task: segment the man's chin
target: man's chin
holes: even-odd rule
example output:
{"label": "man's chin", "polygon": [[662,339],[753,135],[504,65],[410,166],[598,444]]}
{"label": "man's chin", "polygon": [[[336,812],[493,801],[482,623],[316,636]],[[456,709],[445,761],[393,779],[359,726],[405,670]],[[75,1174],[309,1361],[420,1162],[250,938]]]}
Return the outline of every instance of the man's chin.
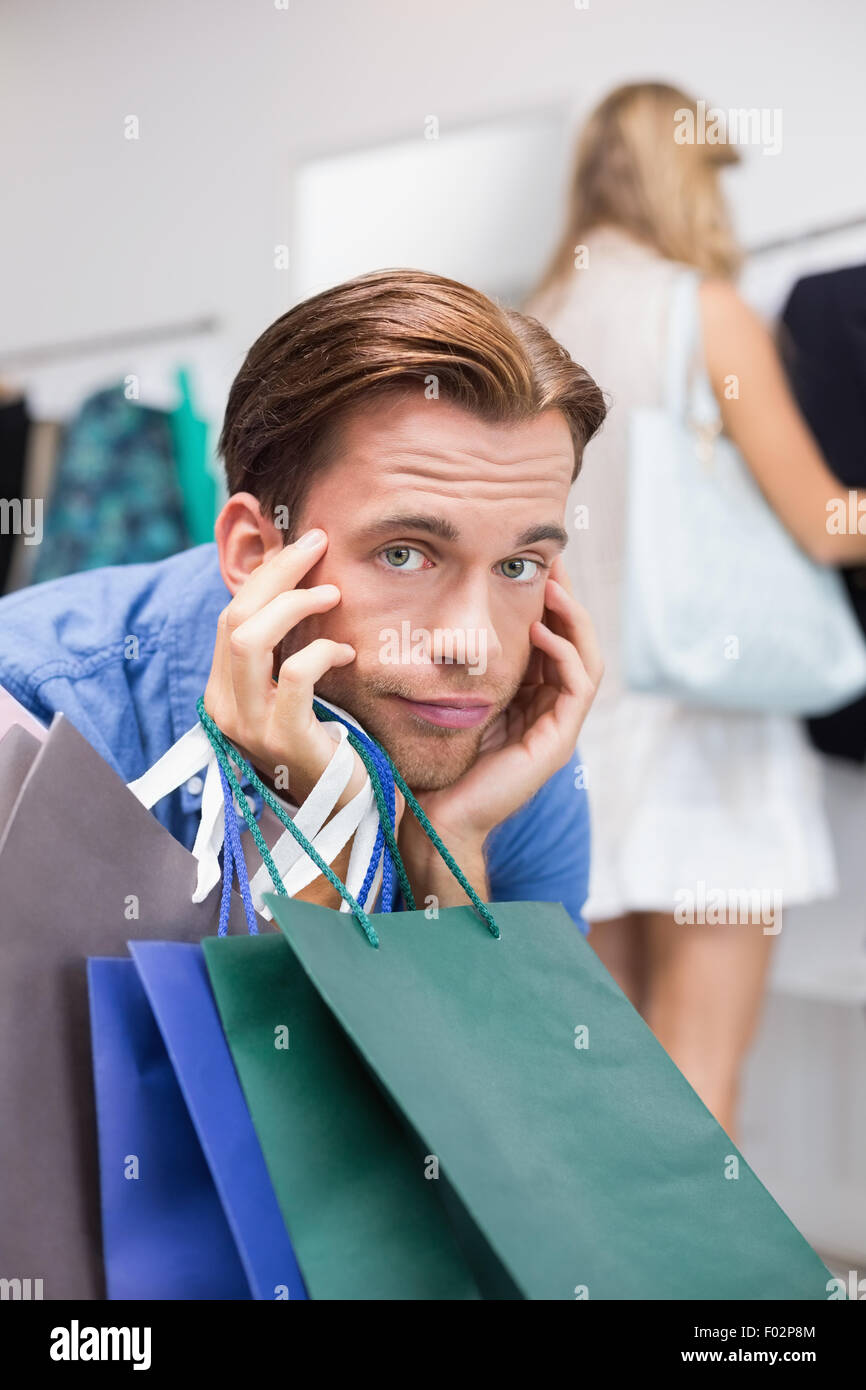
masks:
{"label": "man's chin", "polygon": [[369,730],[386,749],[410,788],[416,791],[432,791],[446,788],[458,780],[476,761],[482,737],[480,729],[464,730],[445,729],[431,725],[429,730],[415,732],[397,728],[391,721],[387,721],[381,731]]}
{"label": "man's chin", "polygon": [[453,785],[475,762],[474,755],[458,764],[443,766],[441,762],[431,765],[430,761],[415,755],[409,750],[400,760],[395,756],[394,761],[410,789],[417,793],[442,790]]}

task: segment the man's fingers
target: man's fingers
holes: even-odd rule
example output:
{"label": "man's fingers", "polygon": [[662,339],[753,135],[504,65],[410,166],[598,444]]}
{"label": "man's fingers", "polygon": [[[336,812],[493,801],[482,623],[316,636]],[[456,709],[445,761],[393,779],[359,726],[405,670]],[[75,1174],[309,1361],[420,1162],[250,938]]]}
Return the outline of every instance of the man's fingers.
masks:
{"label": "man's fingers", "polygon": [[536,622],[530,630],[531,641],[554,663],[560,687],[568,694],[580,697],[585,696],[588,688],[595,690],[574,643],[567,638],[556,634],[542,622]]}
{"label": "man's fingers", "polygon": [[232,599],[227,608],[229,631],[233,630],[263,608],[265,604],[285,590],[295,588],[303,577],[322,557],[326,549],[327,536],[324,531],[318,530],[314,533],[306,533],[317,537],[311,545],[304,544],[306,537],[286,546],[259,565],[247,578]]}
{"label": "man's fingers", "polygon": [[205,708],[221,729],[233,715],[233,689],[231,679],[230,653],[228,643],[227,610],[223,609],[219,616],[210,673],[204,696]]}
{"label": "man's fingers", "polygon": [[231,679],[239,720],[245,730],[260,729],[268,719],[272,697],[273,649],[296,623],[312,613],[327,610],[339,600],[339,589],[326,585],[307,590],[292,590],[278,594],[257,613],[232,631],[228,637]]}
{"label": "man's fingers", "polygon": [[330,668],[347,665],[355,656],[355,650],[349,645],[320,637],[285,660],[279,670],[277,692],[271,717],[274,733],[283,738],[307,729],[312,711],[312,703],[315,685]]}
{"label": "man's fingers", "polygon": [[603,674],[604,666],[601,651],[589,613],[555,580],[546,587],[545,605],[561,622],[564,636],[576,647],[590,680],[597,687]]}
{"label": "man's fingers", "polygon": [[569,595],[574,596],[572,583],[566,567],[562,553],[560,553],[555,558],[550,567],[549,576],[558,582],[565,588]]}
{"label": "man's fingers", "polygon": [[229,649],[233,656],[251,652],[265,656],[269,663],[267,670],[270,678],[274,650],[292,628],[312,614],[325,612],[334,607],[341,597],[339,589],[333,583],[280,592],[253,615],[232,631],[229,637]]}

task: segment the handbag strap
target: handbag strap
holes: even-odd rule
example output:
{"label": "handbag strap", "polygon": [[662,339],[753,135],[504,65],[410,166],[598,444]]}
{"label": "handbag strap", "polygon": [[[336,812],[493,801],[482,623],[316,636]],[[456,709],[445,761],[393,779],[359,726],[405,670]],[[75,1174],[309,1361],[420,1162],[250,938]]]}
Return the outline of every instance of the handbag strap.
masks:
{"label": "handbag strap", "polygon": [[697,269],[685,268],[675,276],[669,304],[664,383],[664,401],[667,411],[678,419],[700,427],[716,424],[720,414],[706,370],[702,342],[699,291],[702,275]]}

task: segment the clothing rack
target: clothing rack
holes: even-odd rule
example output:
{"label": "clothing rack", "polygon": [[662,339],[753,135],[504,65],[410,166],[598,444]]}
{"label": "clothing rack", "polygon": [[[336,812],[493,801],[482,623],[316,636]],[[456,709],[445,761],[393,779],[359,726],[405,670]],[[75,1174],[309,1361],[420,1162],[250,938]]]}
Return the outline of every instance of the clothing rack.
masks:
{"label": "clothing rack", "polygon": [[749,248],[749,255],[754,256],[770,253],[796,246],[828,236],[861,228],[866,229],[866,214],[858,214],[846,219],[813,227],[800,232],[772,239]]}
{"label": "clothing rack", "polygon": [[[173,340],[215,333],[221,327],[216,316],[209,315],[184,321],[92,336],[81,339],[41,345],[17,351],[0,353],[0,370],[33,366],[124,349],[164,343]],[[749,247],[750,258],[794,247],[832,235],[866,227],[866,214],[858,214],[848,218],[811,227],[799,232],[767,240]]]}
{"label": "clothing rack", "polygon": [[163,325],[93,336],[77,340],[42,345],[15,352],[0,353],[0,369],[28,367],[67,359],[100,354],[130,347],[134,348],[151,344],[161,344],[168,341],[214,333],[220,326],[216,316],[205,316],[200,318]]}
{"label": "clothing rack", "polygon": [[[204,316],[196,319],[94,336],[77,340],[41,345],[16,352],[0,352],[0,371],[9,367],[17,368],[123,349],[213,333],[220,327],[216,316]],[[775,252],[839,233],[866,227],[866,214],[858,214],[845,219],[808,228],[799,232],[758,243],[749,248],[749,256],[757,256]]]}

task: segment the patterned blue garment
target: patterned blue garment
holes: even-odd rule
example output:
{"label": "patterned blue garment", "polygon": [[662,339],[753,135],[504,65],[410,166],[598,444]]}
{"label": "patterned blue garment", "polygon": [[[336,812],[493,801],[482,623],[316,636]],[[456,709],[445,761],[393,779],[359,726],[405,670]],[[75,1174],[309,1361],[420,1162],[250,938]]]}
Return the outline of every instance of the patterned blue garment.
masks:
{"label": "patterned blue garment", "polygon": [[[159,562],[96,569],[14,592],[0,600],[0,682],[45,725],[60,710],[126,782],[139,777],[197,721],[196,702],[205,689],[211,664],[218,616],[231,598],[220,574],[216,544],[209,542]],[[485,844],[491,901],[560,901],[584,934],[589,930],[581,914],[588,892],[589,814],[586,790],[575,777],[579,753],[543,785],[533,798],[489,835]],[[200,813],[202,779],[196,778],[155,805],[154,814],[186,848],[192,848]]]}
{"label": "patterned blue garment", "polygon": [[101,566],[151,561],[170,556],[188,544],[170,415],[126,399],[122,385],[100,391],[86,401],[63,436],[58,458],[54,489],[45,506],[44,531],[33,574],[34,583]]}

